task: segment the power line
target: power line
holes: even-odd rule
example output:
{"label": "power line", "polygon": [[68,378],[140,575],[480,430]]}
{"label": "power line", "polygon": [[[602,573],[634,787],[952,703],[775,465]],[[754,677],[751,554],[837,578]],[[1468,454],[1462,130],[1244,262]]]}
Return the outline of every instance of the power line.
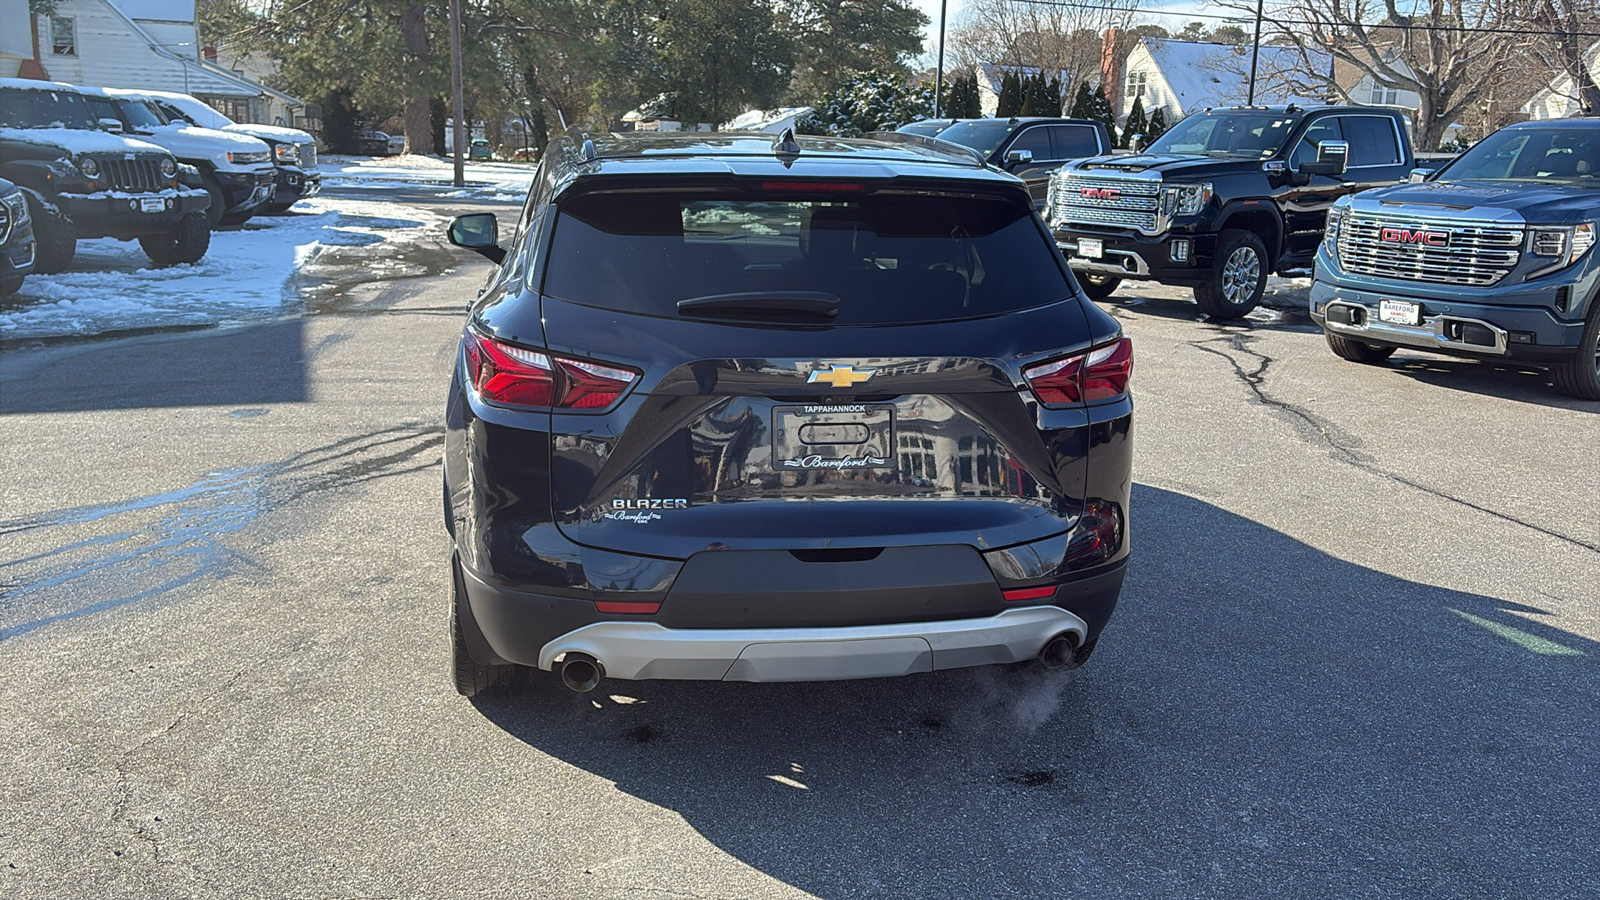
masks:
{"label": "power line", "polygon": [[[1600,38],[1600,32],[1577,32],[1573,31],[1514,28],[1454,26],[1348,23],[1339,23],[1326,20],[1280,18],[1265,16],[1264,21],[1280,25],[1304,25],[1343,28],[1357,27],[1368,30],[1389,30],[1439,32],[1460,32],[1536,36],[1566,36],[1588,38]],[[1132,13],[1137,11],[1125,6],[1073,2],[1069,0],[1011,0],[1021,4],[1114,12]],[[1216,20],[1242,25],[1252,22],[1254,18],[1246,15],[1234,16],[1202,13],[1148,13],[1178,18]]]}

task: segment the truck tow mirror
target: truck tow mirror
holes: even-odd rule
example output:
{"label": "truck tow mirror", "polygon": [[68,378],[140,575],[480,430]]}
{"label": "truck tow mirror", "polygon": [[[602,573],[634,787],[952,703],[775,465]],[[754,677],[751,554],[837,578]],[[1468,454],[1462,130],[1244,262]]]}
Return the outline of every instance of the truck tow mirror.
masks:
{"label": "truck tow mirror", "polygon": [[1314,162],[1303,163],[1298,170],[1305,174],[1333,176],[1342,176],[1347,169],[1348,143],[1344,141],[1330,141],[1320,142],[1317,146],[1317,156]]}
{"label": "truck tow mirror", "polygon": [[507,252],[497,244],[498,223],[493,213],[477,213],[458,216],[452,220],[448,230],[448,240],[454,245],[475,251],[499,265],[504,259]]}
{"label": "truck tow mirror", "polygon": [[1129,148],[1132,152],[1137,153],[1143,149],[1145,139],[1145,135],[1141,134],[1134,134],[1129,141]]}
{"label": "truck tow mirror", "polygon": [[1419,183],[1427,181],[1430,174],[1432,174],[1430,170],[1421,168],[1414,168],[1410,171],[1408,181],[1411,183]]}
{"label": "truck tow mirror", "polygon": [[1029,150],[1011,150],[1006,153],[1005,158],[1005,166],[1009,170],[1019,165],[1024,165],[1031,164],[1033,160],[1033,153]]}

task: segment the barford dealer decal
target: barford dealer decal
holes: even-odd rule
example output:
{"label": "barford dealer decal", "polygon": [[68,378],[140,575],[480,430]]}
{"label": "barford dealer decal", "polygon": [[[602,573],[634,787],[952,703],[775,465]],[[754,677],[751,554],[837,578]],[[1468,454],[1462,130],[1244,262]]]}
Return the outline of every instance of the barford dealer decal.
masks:
{"label": "barford dealer decal", "polygon": [[609,520],[630,522],[636,524],[644,524],[664,518],[658,510],[688,509],[690,501],[680,498],[640,498],[638,499],[613,499],[611,511],[604,513],[602,518]]}
{"label": "barford dealer decal", "polygon": [[832,458],[825,458],[819,455],[811,455],[801,458],[785,460],[781,463],[786,467],[813,469],[840,469],[885,466],[889,463],[889,459],[872,456]]}

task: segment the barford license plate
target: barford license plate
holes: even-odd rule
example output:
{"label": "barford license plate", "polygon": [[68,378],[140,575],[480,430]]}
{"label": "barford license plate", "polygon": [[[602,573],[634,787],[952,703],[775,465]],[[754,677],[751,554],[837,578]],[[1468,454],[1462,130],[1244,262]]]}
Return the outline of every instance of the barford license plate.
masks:
{"label": "barford license plate", "polygon": [[140,205],[141,212],[148,213],[157,213],[165,211],[166,208],[164,200],[159,198],[146,198],[140,200],[141,206]]}
{"label": "barford license plate", "polygon": [[1093,259],[1100,259],[1103,255],[1103,241],[1100,239],[1081,238],[1078,245],[1077,255],[1081,257]]}
{"label": "barford license plate", "polygon": [[1409,325],[1421,325],[1421,308],[1419,303],[1407,301],[1385,299],[1380,301],[1379,312],[1379,320],[1386,323]]}
{"label": "barford license plate", "polygon": [[890,468],[894,467],[894,407],[886,404],[818,404],[803,406],[783,406],[774,408],[773,453],[773,468],[779,471],[803,471],[813,469],[844,471]]}

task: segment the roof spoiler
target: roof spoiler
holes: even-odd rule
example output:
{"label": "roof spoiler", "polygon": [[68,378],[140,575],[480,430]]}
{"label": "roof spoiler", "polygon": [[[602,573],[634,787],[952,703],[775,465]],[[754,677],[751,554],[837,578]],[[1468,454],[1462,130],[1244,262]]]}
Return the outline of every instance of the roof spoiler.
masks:
{"label": "roof spoiler", "polygon": [[916,146],[940,152],[944,155],[970,162],[979,167],[987,167],[987,160],[983,154],[976,150],[967,146],[920,135],[897,132],[873,132],[863,135],[864,138],[885,142]]}

